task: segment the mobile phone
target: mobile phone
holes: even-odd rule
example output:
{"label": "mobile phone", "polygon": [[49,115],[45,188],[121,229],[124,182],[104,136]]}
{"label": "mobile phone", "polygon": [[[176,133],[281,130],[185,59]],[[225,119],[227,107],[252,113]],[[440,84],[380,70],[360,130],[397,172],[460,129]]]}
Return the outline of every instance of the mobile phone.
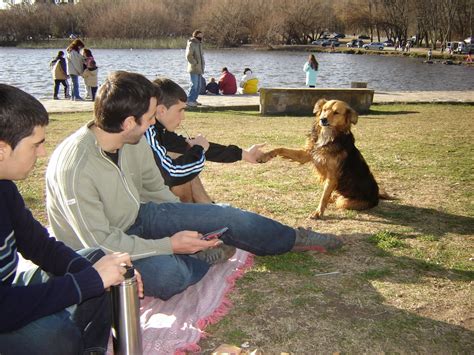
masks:
{"label": "mobile phone", "polygon": [[228,229],[228,227],[223,227],[223,228],[204,234],[201,238],[201,240],[212,240],[218,238],[224,234]]}

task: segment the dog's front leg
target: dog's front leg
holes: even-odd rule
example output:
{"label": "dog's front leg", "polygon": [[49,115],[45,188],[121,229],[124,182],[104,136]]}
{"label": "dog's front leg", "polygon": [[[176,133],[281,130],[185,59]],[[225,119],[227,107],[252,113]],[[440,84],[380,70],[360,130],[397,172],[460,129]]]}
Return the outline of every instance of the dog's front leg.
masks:
{"label": "dog's front leg", "polygon": [[304,164],[312,160],[311,155],[305,150],[297,149],[279,148],[275,149],[263,154],[259,161],[260,163],[264,163],[272,159],[277,156],[280,156],[284,158]]}
{"label": "dog's front leg", "polygon": [[337,179],[333,179],[327,178],[324,183],[323,195],[322,195],[318,208],[315,213],[311,216],[311,218],[316,219],[318,219],[322,217],[329,201],[332,193],[336,187],[337,183]]}

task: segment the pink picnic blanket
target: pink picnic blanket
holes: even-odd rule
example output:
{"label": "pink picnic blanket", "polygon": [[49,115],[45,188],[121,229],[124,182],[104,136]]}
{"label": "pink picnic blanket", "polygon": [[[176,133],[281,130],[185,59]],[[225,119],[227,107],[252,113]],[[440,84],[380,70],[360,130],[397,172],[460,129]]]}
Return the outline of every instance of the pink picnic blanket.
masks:
{"label": "pink picnic blanket", "polygon": [[141,315],[140,319],[143,335],[143,354],[182,354],[186,351],[199,351],[200,349],[197,344],[204,334],[204,327],[220,320],[228,311],[231,305],[227,295],[233,288],[236,280],[243,275],[245,269],[251,266],[253,262],[252,255],[238,248],[236,252],[226,263],[213,266],[201,281],[179,294],[166,301],[148,297],[142,300],[140,309]]}
{"label": "pink picnic blanket", "polygon": [[[143,337],[143,354],[149,355],[153,354],[183,354],[187,351],[199,352],[200,348],[197,344],[205,334],[204,330],[206,326],[217,322],[226,314],[232,305],[227,296],[234,286],[236,280],[243,275],[244,271],[253,264],[253,255],[237,248],[236,253],[225,263],[212,266],[203,279],[183,292],[166,301],[148,297],[142,300],[140,309],[141,315],[140,319]],[[19,253],[20,259],[18,271],[24,271],[35,265],[23,259]],[[107,354],[113,354],[112,339],[110,339]]]}

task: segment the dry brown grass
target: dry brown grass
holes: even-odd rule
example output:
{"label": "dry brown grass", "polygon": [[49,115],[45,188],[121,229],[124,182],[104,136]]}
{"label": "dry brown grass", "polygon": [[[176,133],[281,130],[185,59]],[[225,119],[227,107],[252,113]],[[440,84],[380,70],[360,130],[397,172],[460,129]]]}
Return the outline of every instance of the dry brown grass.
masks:
{"label": "dry brown grass", "polygon": [[[292,225],[304,225],[320,231],[343,235],[346,242],[344,250],[334,255],[313,254],[310,259],[258,258],[255,266],[238,285],[238,289],[232,296],[235,306],[224,320],[209,329],[211,336],[200,344],[206,353],[221,343],[241,344],[246,341],[267,353],[291,352],[295,353],[366,352],[381,352],[468,353],[474,344],[474,325],[472,299],[473,258],[474,210],[473,199],[474,155],[472,145],[474,110],[472,106],[419,106],[375,106],[371,115],[363,116],[354,128],[357,143],[381,185],[399,200],[382,202],[377,208],[364,212],[337,211],[331,206],[323,220],[316,221],[306,218],[317,206],[321,191],[311,167],[277,159],[263,165],[252,166],[242,163],[228,165],[209,163],[204,174],[204,181],[215,200],[255,211]],[[302,147],[312,119],[285,117],[268,118],[213,114],[211,127],[206,113],[190,119],[187,125],[194,132],[203,132],[217,142],[237,142],[243,146],[266,141],[269,149],[279,146]],[[297,263],[309,273],[285,269],[285,263]],[[334,276],[314,276],[316,273],[340,271]]]}
{"label": "dry brown grass", "polygon": [[[375,106],[370,115],[362,116],[354,130],[357,145],[362,152],[379,182],[388,192],[399,199],[392,201],[382,201],[378,207],[364,212],[339,211],[330,205],[324,219],[317,221],[306,218],[317,206],[321,191],[311,167],[277,159],[262,165],[208,163],[203,176],[204,182],[214,200],[258,212],[293,226],[304,225],[320,231],[342,235],[346,243],[343,250],[334,254],[290,253],[282,256],[256,258],[255,266],[238,282],[236,291],[230,295],[235,306],[222,321],[208,328],[209,337],[200,343],[205,354],[223,343],[241,344],[248,340],[250,346],[272,354],[284,351],[300,354],[343,352],[354,353],[470,353],[474,347],[473,276],[474,195],[473,106],[451,105],[412,105],[408,106]],[[261,117],[252,113],[227,112],[223,113],[187,113],[186,129],[191,133],[202,133],[215,142],[237,144],[244,147],[259,142],[268,142],[267,149],[279,146],[298,147],[303,145],[310,126],[311,118],[275,117]],[[22,183],[21,188],[35,213],[45,223],[42,180],[44,164],[36,170],[35,176]],[[53,116],[48,137],[50,149],[91,115]],[[327,276],[315,275],[335,271],[340,273]]]}

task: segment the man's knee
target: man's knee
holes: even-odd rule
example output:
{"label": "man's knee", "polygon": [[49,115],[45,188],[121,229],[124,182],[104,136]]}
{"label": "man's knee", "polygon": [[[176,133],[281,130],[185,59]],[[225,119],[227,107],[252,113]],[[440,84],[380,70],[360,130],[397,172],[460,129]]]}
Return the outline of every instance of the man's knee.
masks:
{"label": "man's knee", "polygon": [[181,202],[188,203],[192,203],[193,201],[193,195],[192,191],[191,182],[187,182],[187,183],[180,185],[171,187],[171,191],[179,198]]}
{"label": "man's knee", "polygon": [[161,299],[166,300],[183,291],[188,287],[197,282],[205,275],[209,268],[207,264],[196,259],[185,256],[181,257],[173,255],[162,255],[139,260],[133,263],[142,276],[144,287],[144,292],[146,296],[157,297]]}

